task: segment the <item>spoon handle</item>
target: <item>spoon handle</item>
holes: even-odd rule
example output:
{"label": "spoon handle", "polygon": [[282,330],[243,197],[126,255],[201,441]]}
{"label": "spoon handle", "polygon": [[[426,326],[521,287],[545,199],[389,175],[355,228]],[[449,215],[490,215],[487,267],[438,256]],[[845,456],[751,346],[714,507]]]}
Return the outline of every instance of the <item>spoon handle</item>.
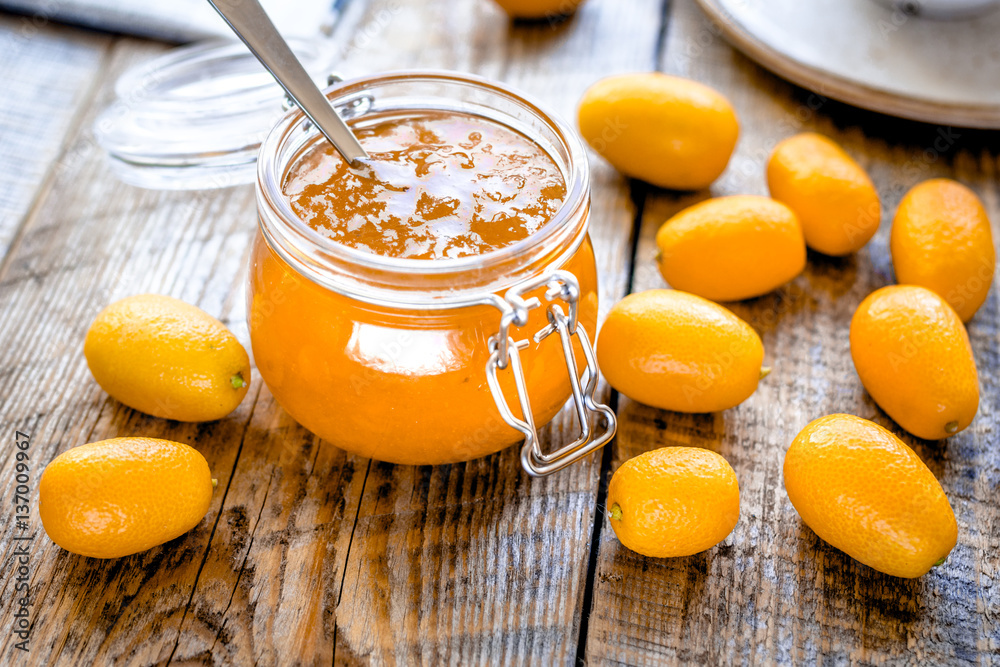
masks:
{"label": "spoon handle", "polygon": [[350,164],[357,159],[369,157],[350,129],[309,76],[299,61],[275,27],[258,0],[208,0],[239,37],[306,115]]}

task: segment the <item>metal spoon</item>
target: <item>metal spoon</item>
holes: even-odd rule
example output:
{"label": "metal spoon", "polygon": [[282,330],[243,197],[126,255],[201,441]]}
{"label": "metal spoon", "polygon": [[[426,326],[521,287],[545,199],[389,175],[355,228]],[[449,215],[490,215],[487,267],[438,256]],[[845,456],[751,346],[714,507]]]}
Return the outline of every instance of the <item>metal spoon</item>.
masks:
{"label": "metal spoon", "polygon": [[354,134],[312,80],[273,24],[258,0],[208,0],[236,34],[329,141],[349,163],[369,157]]}

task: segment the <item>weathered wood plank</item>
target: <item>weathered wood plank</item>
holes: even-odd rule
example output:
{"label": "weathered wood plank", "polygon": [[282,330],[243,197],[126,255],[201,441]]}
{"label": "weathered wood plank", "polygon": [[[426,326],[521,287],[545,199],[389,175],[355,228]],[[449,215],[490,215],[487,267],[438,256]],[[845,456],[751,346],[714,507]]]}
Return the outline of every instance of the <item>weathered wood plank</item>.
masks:
{"label": "weathered wood plank", "polygon": [[[30,660],[42,665],[59,657],[68,662],[90,662],[128,656],[142,663],[150,637],[175,633],[190,594],[252,406],[249,399],[233,417],[202,428],[143,417],[108,399],[94,384],[81,353],[83,334],[96,312],[113,298],[146,290],[183,293],[174,256],[161,250],[164,246],[196,258],[230,235],[248,232],[226,219],[213,231],[203,216],[187,215],[184,197],[126,189],[109,174],[89,137],[89,121],[108,97],[115,76],[134,59],[150,55],[159,49],[122,42],[116,52],[101,94],[84,114],[58,167],[53,171],[53,182],[0,276],[0,308],[5,314],[0,330],[5,346],[2,368],[5,390],[0,401],[0,417],[5,434],[17,428],[32,434],[33,489],[46,462],[70,446],[115,435],[140,433],[194,443],[205,454],[214,473],[223,481],[208,520],[166,548],[119,561],[103,562],[72,556],[54,547],[43,534],[34,508],[32,523],[32,634]],[[3,449],[3,516],[7,526],[11,520],[11,449]],[[13,656],[10,635],[3,636],[2,656]],[[234,272],[239,261],[237,256],[225,268]],[[4,613],[9,613],[10,598],[4,597]],[[9,535],[3,536],[6,555]]]}
{"label": "weathered wood plank", "polygon": [[92,92],[112,38],[49,25],[44,16],[15,17],[0,15],[0,70],[3,74],[3,94],[0,100],[0,262],[4,258],[24,219],[39,195],[67,136],[77,119],[77,112]]}
{"label": "weathered wood plank", "polygon": [[[530,480],[520,469],[516,447],[491,457],[461,465],[420,468],[373,463],[364,492],[337,614],[336,662],[342,664],[459,664],[504,663],[571,664],[575,660],[600,462],[598,455],[545,481]],[[385,20],[347,55],[344,72],[406,66],[442,67],[469,70],[508,81],[573,120],[576,101],[589,84],[604,75],[653,65],[661,11],[660,0],[635,1],[626,12],[616,2],[597,0],[585,4],[578,15],[565,23],[510,24],[492,3],[446,2],[373,2],[369,24]],[[622,296],[628,276],[634,214],[627,183],[604,164],[595,164],[592,222],[605,307]],[[563,415],[545,432],[545,442],[565,442],[573,423]],[[418,34],[409,27],[415,23],[424,27]]]}
{"label": "weathered wood plank", "polygon": [[[91,379],[81,352],[86,327],[104,304],[127,294],[151,291],[176,295],[221,317],[249,349],[244,322],[245,253],[257,225],[251,187],[197,193],[146,191],[121,185],[110,172],[88,132],[93,118],[112,98],[114,81],[124,68],[163,49],[133,40],[119,41],[94,102],[85,107],[52,176],[53,181],[0,275],[0,340],[5,341],[0,370],[5,385],[0,398],[0,430],[12,438],[15,428],[32,433],[32,489],[45,463],[69,447],[112,436],[139,434],[188,442],[203,452],[220,484],[207,517],[197,528],[167,545],[133,557],[105,562],[73,556],[57,548],[43,534],[33,507],[31,554],[32,631],[29,664],[162,664],[173,656],[202,661],[216,655],[219,663],[279,662],[281,655],[308,655],[328,664],[332,659],[332,613],[367,464],[313,439],[278,408],[258,379],[238,411],[224,420],[197,426],[139,416],[105,396]],[[3,525],[12,525],[12,448],[3,448],[0,471]],[[11,531],[0,536],[5,572],[12,571]],[[4,632],[0,653],[5,661],[15,658],[14,637]],[[0,613],[12,614],[12,596],[4,596]]]}
{"label": "weathered wood plank", "polygon": [[332,662],[336,603],[343,577],[343,567],[368,463],[312,436],[287,416],[264,389],[255,409],[222,514],[179,635],[177,648],[170,661],[221,664],[281,664],[294,655],[308,663],[327,664]]}
{"label": "weathered wood plank", "polygon": [[[264,388],[234,416],[214,426],[197,428],[140,417],[104,398],[91,381],[77,351],[88,321],[109,299],[144,289],[172,293],[222,315],[245,339],[240,298],[242,257],[253,226],[252,199],[245,187],[221,193],[149,193],[121,186],[110,175],[82,131],[70,147],[53,189],[61,198],[46,200],[3,278],[9,300],[4,311],[16,316],[70,323],[74,333],[54,355],[62,367],[30,353],[8,357],[5,372],[17,384],[45,373],[62,378],[59,396],[45,390],[46,381],[22,398],[10,396],[3,413],[19,424],[30,400],[43,400],[69,424],[90,418],[85,430],[54,438],[49,413],[31,428],[36,441],[47,443],[39,458],[47,460],[64,447],[101,437],[134,432],[199,442],[219,476],[230,480],[204,524],[180,540],[186,547],[177,559],[162,563],[172,546],[95,571],[94,562],[67,556],[39,536],[41,548],[30,594],[39,601],[35,621],[33,661],[99,662],[116,659],[142,664],[161,661],[274,662],[289,654],[328,663],[343,560],[366,464],[316,442],[279,411]],[[590,462],[589,474],[578,474],[528,505],[533,517],[548,517],[548,507],[565,494],[572,521],[553,515],[574,537],[553,553],[545,552],[537,566],[552,577],[551,562],[575,565],[555,571],[559,625],[551,624],[547,607],[539,606],[538,621],[545,630],[523,629],[524,642],[537,648],[554,632],[565,639],[558,647],[565,659],[575,646],[574,625],[584,578],[596,463]],[[609,211],[604,228],[614,260],[610,290],[621,292],[632,218],[622,180],[607,170],[597,177],[613,184],[595,192],[595,215]],[[86,113],[91,117],[109,98],[111,84],[123,65],[146,55],[143,48],[128,40],[120,46],[99,98]],[[513,451],[489,464],[504,467],[504,486],[522,482]],[[363,16],[369,37],[389,28],[378,6]],[[502,638],[509,617],[495,606],[485,635]],[[505,42],[506,26],[494,10],[485,24],[498,45]],[[543,524],[518,543],[527,559],[534,540],[547,533]],[[348,48],[347,63],[366,55],[364,43],[356,40]],[[565,27],[530,30],[535,38],[564,35]],[[485,57],[477,70],[498,75],[502,66]],[[388,4],[392,12],[424,12],[424,6]],[[458,505],[475,504],[481,476]],[[63,404],[83,388],[90,399],[83,404]],[[42,322],[42,342],[55,335],[58,325]],[[404,42],[398,42],[401,56],[396,66],[412,64]],[[9,330],[3,339],[23,344],[29,338]],[[380,623],[361,610],[353,624]],[[505,510],[505,530],[520,522],[517,515]],[[98,598],[86,596],[77,581],[104,593]],[[113,609],[122,588],[132,592],[120,609]],[[515,593],[533,585],[527,577],[516,580]],[[564,98],[567,107],[591,77]],[[442,650],[448,652],[456,641],[443,636]],[[656,32],[648,31],[647,61]],[[479,655],[489,655],[490,645],[480,642]],[[413,23],[406,19],[404,34],[411,34]],[[506,489],[499,499],[518,494]]]}
{"label": "weathered wood plank", "polygon": [[[980,371],[983,398],[973,427],[941,444],[916,440],[898,429],[862,389],[849,356],[848,326],[855,307],[869,292],[893,281],[887,245],[890,218],[904,191],[921,179],[948,175],[972,186],[987,204],[996,236],[1000,230],[1000,205],[997,186],[998,154],[992,135],[902,122],[851,109],[777,80],[733,51],[689,0],[674,1],[662,68],[715,86],[731,98],[742,120],[742,138],[729,168],[709,194],[767,193],[763,170],[769,151],[780,139],[803,130],[815,130],[835,138],[870,171],[884,202],[883,226],[874,240],[854,257],[838,260],[811,254],[805,274],[773,294],[730,306],[762,335],[772,373],[743,405],[716,415],[686,415],[658,410],[621,398],[613,469],[640,452],[668,445],[701,446],[723,454],[735,468],[741,487],[741,518],[733,534],[718,547],[687,559],[646,559],[621,547],[606,521],[602,527],[586,658],[596,664],[997,664],[998,554],[996,487],[1000,479],[997,422],[1000,388],[996,371],[1000,353],[997,325],[998,287],[969,327]],[[941,480],[959,519],[959,544],[946,563],[917,581],[880,575],[820,541],[799,519],[784,493],[781,469],[784,453],[796,433],[813,418],[839,411],[860,415],[887,426],[911,444]],[[636,260],[633,290],[665,286],[654,264],[656,229],[672,213],[710,195],[706,192],[680,195],[660,191],[647,200]]]}
{"label": "weathered wood plank", "polygon": [[[532,481],[520,472],[515,449],[469,464],[429,468],[368,464],[313,438],[284,414],[259,382],[237,413],[213,425],[184,425],[140,416],[104,396],[89,377],[79,349],[89,321],[105,303],[131,292],[160,291],[184,298],[223,318],[244,342],[242,268],[255,221],[249,188],[209,193],[152,193],[121,186],[104,166],[86,130],[121,68],[158,50],[128,39],[118,44],[94,101],[80,106],[49,160],[59,156],[18,243],[0,270],[0,434],[32,433],[33,486],[44,463],[68,447],[115,435],[140,433],[190,442],[203,451],[221,483],[207,519],[191,533],[147,554],[105,563],[60,552],[31,521],[32,664],[208,662],[231,664],[288,662],[389,663],[573,663],[576,653],[599,468],[597,457],[549,480]],[[943,444],[910,441],[941,479],[959,515],[960,544],[947,564],[916,583],[877,575],[822,543],[800,522],[784,496],[780,474],[783,451],[800,427],[817,415],[844,409],[893,427],[860,388],[847,354],[846,323],[861,297],[892,278],[885,223],[877,239],[853,260],[811,258],[807,273],[777,293],[732,307],[761,331],[774,372],[746,404],[723,414],[688,416],[654,410],[623,399],[614,465],[642,450],[674,443],[712,447],[734,463],[744,495],[741,523],[724,545],[691,559],[647,560],[621,549],[607,524],[601,531],[585,658],[596,664],[823,662],[869,664],[916,662],[996,664],[1000,633],[997,417],[1000,406],[997,290],[969,328],[983,379],[983,401],[973,429]],[[506,79],[570,116],[580,91],[602,74],[652,67],[659,22],[659,0],[635,1],[627,11],[611,0],[592,0],[567,24],[512,25],[488,2],[352,1],[338,38],[345,43],[345,74],[408,66],[456,67]],[[922,178],[950,174],[974,187],[1000,222],[996,136],[887,121],[808,95],[769,76],[731,51],[686,0],[677,0],[663,67],[707,82],[730,94],[743,118],[743,138],[731,167],[712,193],[765,192],[762,164],[776,140],[801,129],[817,129],[838,139],[871,171],[890,213],[907,187]],[[627,183],[595,157],[593,232],[599,256],[604,310],[627,289],[633,209]],[[656,191],[646,198],[634,283],[636,289],[663,285],[652,262],[654,232],[664,218],[707,193],[679,196]],[[10,447],[0,450],[0,519],[13,526]],[[10,529],[0,536],[3,572],[13,572]],[[12,577],[5,574],[0,616],[12,618]],[[558,418],[545,437],[561,440],[571,421]],[[21,657],[5,633],[0,650],[4,662]]]}

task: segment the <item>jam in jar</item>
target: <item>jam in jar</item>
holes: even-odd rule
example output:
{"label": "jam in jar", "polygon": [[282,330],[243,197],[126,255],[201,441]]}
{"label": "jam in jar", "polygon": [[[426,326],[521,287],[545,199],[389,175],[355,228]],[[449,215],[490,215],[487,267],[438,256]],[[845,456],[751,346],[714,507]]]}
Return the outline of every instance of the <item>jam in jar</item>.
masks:
{"label": "jam in jar", "polygon": [[[403,464],[437,464],[473,459],[526,439],[521,459],[532,474],[550,473],[607,441],[615,429],[612,412],[592,399],[598,376],[589,341],[595,336],[598,302],[595,256],[588,236],[589,188],[586,156],[576,134],[534,104],[499,85],[470,76],[447,73],[406,72],[355,80],[330,88],[326,94],[352,127],[371,159],[350,165],[295,112],[290,112],[265,139],[258,162],[259,231],[252,250],[247,313],[257,369],[280,405],[305,427],[343,449],[368,457]],[[550,420],[572,396],[584,434],[555,453],[541,452],[536,429]],[[596,417],[604,417],[603,433],[595,433]]]}

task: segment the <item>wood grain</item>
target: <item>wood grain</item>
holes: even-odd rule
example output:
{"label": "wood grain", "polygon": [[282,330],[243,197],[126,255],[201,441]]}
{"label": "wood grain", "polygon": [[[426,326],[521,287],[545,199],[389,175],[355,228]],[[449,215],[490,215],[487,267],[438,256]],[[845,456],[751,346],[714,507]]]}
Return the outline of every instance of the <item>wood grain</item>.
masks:
{"label": "wood grain", "polygon": [[[496,663],[573,664],[576,655],[601,457],[595,456],[551,478],[532,481],[520,468],[514,448],[485,459],[452,466],[418,468],[372,463],[348,560],[344,589],[337,613],[337,664],[473,664]],[[638,0],[625,12],[614,2],[589,2],[575,18],[561,23],[510,24],[493,4],[461,1],[405,4],[394,16],[392,0],[371,4],[371,17],[389,17],[382,30],[371,35],[365,45],[349,53],[343,68],[349,73],[373,64],[387,69],[407,65],[463,69],[498,78],[542,99],[559,113],[572,119],[579,96],[595,79],[615,72],[652,67],[661,16],[660,0]],[[604,165],[597,163],[594,174],[592,232],[599,257],[602,302],[605,308],[623,295],[629,271],[634,214],[627,182]],[[573,426],[565,414],[544,431],[543,446],[571,439]],[[427,25],[418,40],[408,25]]]}
{"label": "wood grain", "polygon": [[77,121],[79,111],[92,94],[111,40],[106,37],[69,29],[52,27],[43,15],[14,17],[0,15],[0,70],[3,74],[3,101],[0,105],[0,243],[0,262],[6,255],[9,247],[56,164],[56,159],[64,149],[64,139]]}
{"label": "wood grain", "polygon": [[[969,327],[983,383],[980,412],[971,429],[943,443],[919,442],[900,432],[861,389],[848,356],[846,321],[863,295],[893,279],[886,245],[889,217],[908,186],[930,176],[953,176],[975,188],[1000,224],[999,136],[896,121],[852,109],[781,82],[734,52],[689,0],[671,2],[668,34],[661,0],[590,0],[566,22],[512,23],[488,0],[349,0],[332,39],[343,46],[344,75],[419,66],[469,70],[510,82],[571,119],[578,96],[594,79],[616,72],[659,67],[712,84],[730,96],[742,117],[742,139],[729,169],[709,192],[674,194],[630,183],[594,155],[592,231],[598,255],[603,311],[628,290],[663,286],[652,260],[655,229],[672,213],[710,194],[766,193],[762,165],[777,140],[806,128],[833,136],[870,171],[884,201],[883,229],[863,252],[842,261],[811,255],[807,272],[774,294],[731,306],[761,333],[773,373],[743,406],[715,415],[682,415],[648,408],[620,397],[620,438],[603,462],[597,456],[544,481],[521,473],[515,448],[468,464],[433,467],[394,466],[353,457],[310,435],[279,408],[257,377],[240,410],[220,422],[192,426],[142,416],[111,400],[94,384],[80,351],[85,330],[100,308],[123,295],[149,291],[175,295],[221,317],[247,345],[243,288],[246,251],[256,225],[251,188],[182,193],[143,191],[115,181],[88,131],[123,68],[159,53],[163,46],[43,25],[36,38],[50,56],[31,80],[36,53],[0,51],[27,96],[0,99],[0,244],[16,238],[0,267],[0,438],[30,432],[33,488],[44,464],[69,447],[116,435],[141,434],[189,442],[203,452],[220,484],[207,518],[189,534],[144,554],[108,562],[73,556],[55,547],[31,520],[32,652],[18,653],[6,625],[13,612],[13,528],[0,532],[4,594],[0,599],[0,662],[7,664],[508,664],[1000,664],[1000,458],[998,440],[1000,342],[997,288]],[[960,543],[946,564],[916,582],[881,576],[819,541],[799,520],[782,489],[783,451],[799,429],[816,416],[839,410],[873,418],[910,442],[941,480],[959,517]],[[687,559],[647,560],[622,548],[599,512],[596,543],[591,543],[604,478],[628,456],[670,443],[710,447],[734,464],[742,489],[742,517],[733,535],[715,549]],[[0,448],[0,521],[13,526],[12,447]],[[566,440],[572,420],[559,417],[545,431],[546,443]],[[67,66],[79,75],[48,97],[46,82]],[[25,118],[25,103],[52,107],[49,117]],[[46,139],[35,145],[21,134],[35,127]],[[633,268],[633,225],[642,216]]]}
{"label": "wood grain", "polygon": [[[619,409],[621,425],[612,467],[643,451],[667,445],[702,446],[721,453],[735,467],[741,488],[741,519],[733,534],[715,549],[685,559],[645,559],[622,548],[606,521],[602,530],[586,657],[598,664],[996,664],[997,548],[996,490],[1000,465],[997,443],[997,288],[968,328],[979,366],[983,400],[972,428],[942,443],[918,441],[898,429],[862,389],[849,357],[848,324],[856,305],[871,291],[893,281],[887,242],[890,217],[905,190],[923,178],[948,175],[969,184],[983,199],[998,224],[997,152],[960,150],[960,144],[934,147],[936,137],[972,132],[903,123],[911,132],[902,145],[889,146],[876,132],[901,123],[841,106],[779,81],[734,52],[689,0],[674,1],[662,69],[701,80],[730,96],[742,120],[742,139],[728,170],[709,192],[680,195],[657,191],[647,199],[635,264],[634,291],[665,286],[654,264],[656,229],[673,213],[705,197],[741,193],[767,194],[762,168],[771,149],[781,139],[802,130],[817,130],[842,143],[871,173],[883,199],[883,226],[874,240],[853,258],[833,259],[811,253],[805,273],[773,294],[730,306],[761,334],[773,372],[750,399],[736,408],[715,415],[686,415],[653,409],[622,398]],[[917,451],[940,479],[959,519],[959,543],[946,563],[917,581],[902,580],[879,574],[820,541],[799,519],[784,493],[781,472],[784,451],[797,432],[814,418],[836,411],[867,417],[893,430]]]}
{"label": "wood grain", "polygon": [[[71,135],[47,196],[39,203],[0,277],[1,338],[7,345],[2,364],[5,388],[0,400],[3,433],[13,434],[15,428],[32,433],[33,484],[45,462],[69,447],[111,436],[137,434],[189,442],[205,455],[220,484],[207,518],[188,534],[139,556],[107,562],[75,557],[55,547],[33,520],[31,599],[33,606],[30,664],[155,664],[177,658],[230,664],[256,661],[278,663],[280,655],[314,655],[323,663],[332,660],[332,612],[367,463],[314,440],[283,413],[257,381],[241,407],[225,420],[203,425],[182,424],[140,416],[108,398],[92,381],[80,351],[87,326],[103,305],[126,294],[150,291],[176,295],[221,317],[247,346],[243,301],[246,252],[256,224],[252,190],[247,187],[201,193],[153,192],[123,186],[113,177],[88,132],[93,118],[111,99],[114,82],[123,69],[163,49],[134,40],[118,41],[97,97],[83,110],[77,130]],[[12,481],[10,448],[3,448],[3,521],[11,525]],[[16,657],[11,635],[4,633],[0,653],[6,661]],[[6,571],[11,567],[10,532],[1,537]],[[4,596],[2,614],[11,614],[11,596]]]}
{"label": "wood grain", "polygon": [[[199,298],[211,286],[215,271],[229,271],[231,287],[253,219],[241,229],[231,217],[220,222],[206,212],[195,215],[186,196],[127,189],[114,180],[88,134],[94,113],[108,101],[114,79],[126,65],[160,50],[125,41],[119,43],[97,98],[83,110],[76,130],[70,135],[46,197],[40,201],[0,275],[0,308],[5,314],[0,330],[5,346],[2,368],[6,386],[0,402],[3,433],[19,429],[32,435],[33,486],[45,462],[71,446],[116,435],[141,434],[193,443],[207,458],[214,474],[225,482],[230,476],[253,402],[248,401],[230,418],[200,428],[140,416],[109,399],[94,384],[80,352],[84,332],[95,314],[112,299],[134,292],[157,291],[176,294],[225,317],[225,294]],[[33,519],[31,598],[33,602],[32,650],[28,662],[94,663],[114,660],[152,662],[160,652],[149,637],[172,643],[195,581],[224,493],[217,494],[208,520],[169,546],[129,558],[103,562],[73,556],[53,546]],[[5,525],[11,525],[11,449],[3,448],[3,514]],[[194,271],[177,257],[208,261],[208,270]],[[228,259],[223,251],[234,236],[241,239],[237,255]],[[4,634],[2,653],[6,660],[14,657],[11,636]],[[5,596],[3,614],[9,614],[11,599]],[[8,558],[9,532],[1,538]],[[220,194],[223,203],[233,195]]]}
{"label": "wood grain", "polygon": [[[111,435],[139,432],[192,442],[201,448],[218,476],[230,479],[202,526],[170,545],[114,564],[97,564],[65,555],[40,535],[31,595],[38,600],[31,661],[152,663],[165,661],[276,662],[291,654],[310,661],[328,662],[344,557],[367,465],[317,442],[289,421],[260,387],[238,413],[218,424],[194,428],[141,417],[106,399],[94,386],[77,352],[87,323],[104,303],[125,294],[146,290],[172,293],[219,315],[243,337],[240,270],[253,222],[251,197],[245,188],[215,193],[154,193],[123,187],[111,177],[85,131],[75,133],[52,189],[61,196],[45,199],[3,277],[11,323],[3,338],[23,345],[29,338],[14,328],[15,318],[39,322],[31,340],[44,347],[49,339],[61,339],[51,359],[30,351],[6,357],[8,376],[30,390],[5,397],[4,414],[19,420],[33,403],[43,403],[40,419],[29,427],[36,441],[47,444],[35,454],[44,461],[69,446]],[[504,531],[521,533],[517,545],[552,544],[530,560],[551,583],[553,593],[536,605],[536,624],[546,624],[544,633],[526,625],[509,655],[560,655],[563,661],[573,659],[599,461],[554,484],[535,485],[546,493],[525,492],[514,451],[487,462],[503,472],[494,505]],[[435,8],[416,3],[354,4],[344,21],[360,21],[345,51],[345,66],[360,63],[371,68],[370,55],[389,52],[373,40],[381,33],[397,47],[395,62],[378,63],[384,67],[417,64],[462,67],[497,76],[504,73],[508,25],[490,5]],[[607,168],[595,178],[596,236],[605,238],[607,272],[602,273],[604,295],[620,295],[626,278],[633,216],[625,182]],[[436,645],[424,641],[424,649],[446,655],[464,646],[485,657],[519,620],[505,612],[505,591],[527,600],[536,576],[524,574],[494,593],[494,606],[476,634],[443,632]],[[625,26],[607,21],[607,8],[587,20],[525,28],[527,57],[542,57],[579,25],[584,29],[562,53],[565,61],[601,22],[618,31]],[[112,82],[123,67],[156,51],[124,39],[116,50],[97,99],[83,112],[82,128],[110,98]],[[608,67],[633,68],[632,57],[650,62],[660,7],[649,1],[644,9],[646,48],[606,62]],[[425,51],[427,41],[406,43],[399,35],[412,35],[413,18],[442,28],[439,51]],[[466,42],[442,39],[472,16],[475,33],[496,44],[494,52],[472,49]],[[457,506],[470,507],[491,496],[487,474],[479,472],[472,487],[458,493]],[[379,607],[360,607],[351,596],[350,627],[385,626]],[[482,589],[480,580],[453,583],[442,560],[441,584],[465,601]],[[564,112],[599,69],[572,80],[559,98]],[[486,555],[506,552],[510,540],[500,534],[476,545]],[[382,467],[366,494],[372,500],[385,499]],[[56,419],[88,427],[57,437],[53,428]],[[557,522],[573,539],[552,540],[546,527]],[[380,538],[361,527],[360,554]],[[461,623],[479,604],[455,606],[454,620]],[[554,71],[533,86],[544,92],[560,75]],[[348,662],[354,648],[350,640],[338,640]],[[524,493],[529,496],[512,512],[506,502]],[[508,576],[507,563],[498,563],[490,577]],[[52,374],[61,379],[59,393],[49,391]],[[365,661],[378,662],[394,656],[374,653]],[[406,512],[394,525],[405,527],[412,516]],[[63,402],[83,394],[87,401]],[[71,324],[72,337],[59,328]]]}

